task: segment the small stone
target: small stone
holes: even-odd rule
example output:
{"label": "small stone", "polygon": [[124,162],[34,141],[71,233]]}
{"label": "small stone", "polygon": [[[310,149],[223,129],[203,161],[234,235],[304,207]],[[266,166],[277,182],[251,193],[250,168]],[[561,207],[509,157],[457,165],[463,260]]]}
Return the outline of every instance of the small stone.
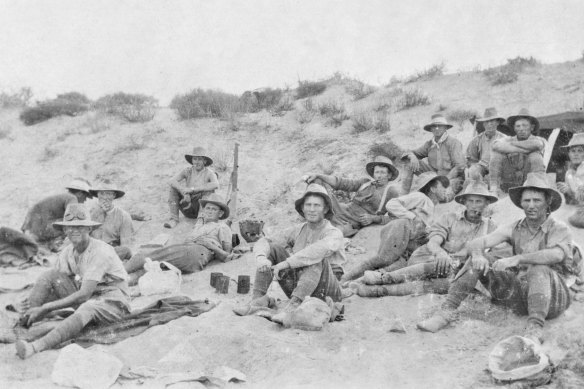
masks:
{"label": "small stone", "polygon": [[401,319],[394,319],[390,324],[389,332],[406,333],[406,330],[404,325]]}

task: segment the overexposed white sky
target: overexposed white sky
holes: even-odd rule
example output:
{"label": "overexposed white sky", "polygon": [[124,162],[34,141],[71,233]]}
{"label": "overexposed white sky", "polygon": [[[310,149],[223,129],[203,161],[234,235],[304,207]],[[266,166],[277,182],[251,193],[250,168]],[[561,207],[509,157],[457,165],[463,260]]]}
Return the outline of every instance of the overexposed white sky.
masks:
{"label": "overexposed white sky", "polygon": [[405,75],[443,61],[449,71],[470,69],[477,65],[485,67],[501,64],[508,58],[533,55],[544,62],[558,62],[580,58],[584,49],[584,1],[579,0],[317,0],[60,0],[0,0],[0,91],[23,86],[31,86],[36,98],[51,97],[58,93],[78,90],[92,98],[119,91],[154,95],[165,105],[176,93],[185,93],[196,87],[215,88],[235,93],[266,86],[278,87],[295,86],[298,80],[318,79],[339,71],[376,85],[388,82],[393,75]]}

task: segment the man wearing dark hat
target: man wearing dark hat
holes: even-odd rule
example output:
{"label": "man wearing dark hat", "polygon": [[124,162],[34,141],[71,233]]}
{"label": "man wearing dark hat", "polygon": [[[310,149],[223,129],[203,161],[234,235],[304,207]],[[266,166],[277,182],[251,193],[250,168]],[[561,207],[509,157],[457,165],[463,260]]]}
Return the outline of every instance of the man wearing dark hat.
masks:
{"label": "man wearing dark hat", "polygon": [[505,136],[497,130],[505,122],[505,118],[498,115],[496,108],[487,108],[482,118],[477,118],[476,122],[482,124],[485,130],[473,138],[467,147],[466,156],[468,167],[468,176],[469,180],[482,180],[485,175],[489,173],[489,167],[491,156],[491,150],[493,142]]}
{"label": "man wearing dark hat", "polygon": [[130,247],[132,243],[134,231],[130,214],[119,207],[114,205],[113,201],[124,196],[125,192],[121,190],[115,185],[108,180],[105,180],[89,191],[94,196],[98,198],[98,204],[90,210],[92,220],[99,222],[101,226],[92,231],[91,236],[113,246],[117,254],[122,260],[130,258],[132,254]]}
{"label": "man wearing dark hat", "polygon": [[481,181],[472,181],[466,188],[464,193],[455,196],[455,201],[465,206],[464,210],[444,214],[431,225],[428,237],[428,243],[415,250],[407,261],[406,267],[389,272],[383,271],[366,271],[361,279],[362,283],[356,285],[358,296],[375,297],[391,295],[403,295],[417,293],[447,291],[449,280],[445,278],[456,273],[467,259],[465,254],[458,254],[468,241],[484,236],[494,231],[496,227],[492,221],[482,216],[483,212],[488,205],[499,200],[490,194],[485,183]]}
{"label": "man wearing dark hat", "polygon": [[[558,316],[570,306],[569,284],[577,279],[581,273],[582,259],[580,251],[574,243],[570,229],[563,223],[554,219],[550,214],[561,206],[562,198],[559,192],[550,187],[546,179],[545,173],[530,173],[523,186],[510,188],[509,197],[516,206],[524,210],[525,218],[502,227],[482,238],[475,239],[468,243],[466,252],[472,255],[450,286],[446,300],[442,305],[441,311],[433,317],[418,324],[418,328],[425,331],[435,332],[443,328],[453,320],[455,311],[480,280],[490,293],[494,302],[512,308],[517,314],[528,315],[527,327],[525,335],[533,340],[542,341],[544,321]],[[505,242],[512,246],[513,256],[497,260],[491,264],[484,254],[487,249]]]}
{"label": "man wearing dark hat", "polygon": [[[366,165],[366,170],[369,176],[359,179],[352,179],[319,174],[310,174],[306,180],[307,184],[314,182],[325,187],[331,199],[334,213],[331,223],[342,231],[345,237],[350,237],[356,234],[359,229],[371,224],[387,224],[390,218],[386,215],[385,206],[390,199],[400,196],[399,189],[390,183],[399,176],[399,172],[394,166],[390,159],[383,156],[378,156]],[[338,190],[355,193],[351,201],[347,204],[341,204],[334,194],[333,190]]]}
{"label": "man wearing dark hat", "polygon": [[[303,196],[295,202],[296,210],[306,221],[285,231],[280,239],[274,240],[263,238],[256,242],[253,249],[257,264],[252,300],[249,304],[233,309],[237,315],[246,315],[254,312],[255,308],[274,307],[274,299],[266,294],[274,276],[278,280],[282,289],[290,299],[283,312],[289,312],[297,308],[307,296],[319,298],[324,301],[327,296],[337,303],[342,298],[338,278],[342,273],[342,266],[345,261],[343,236],[340,230],[329,222],[333,215],[331,200],[325,188],[317,184],[309,184]],[[290,248],[291,254],[285,249]]]}
{"label": "man wearing dark hat", "polygon": [[566,200],[569,204],[573,204],[577,206],[577,211],[567,220],[571,225],[578,228],[584,228],[584,139],[584,133],[574,134],[568,145],[561,148],[567,149],[570,162],[568,169],[565,175],[565,182],[558,182],[557,185],[559,191],[564,194]]}
{"label": "man wearing dark hat", "polygon": [[451,191],[455,194],[459,192],[462,187],[464,179],[465,159],[463,154],[461,142],[448,134],[447,130],[453,127],[441,114],[436,114],[432,116],[431,122],[423,127],[425,131],[433,133],[433,137],[418,148],[408,152],[401,157],[408,160],[407,173],[402,183],[402,191],[405,195],[410,192],[413,177],[413,173],[417,175],[421,173],[430,171],[434,172],[438,175],[447,177],[450,181]]}
{"label": "man wearing dark hat", "polygon": [[363,275],[366,270],[374,270],[388,267],[392,270],[391,266],[423,244],[427,242],[426,228],[431,224],[434,212],[434,206],[446,199],[449,180],[443,176],[438,176],[433,172],[426,172],[419,176],[415,190],[408,194],[390,200],[385,207],[392,220],[384,226],[380,233],[381,239],[377,254],[359,263],[343,276],[343,281],[347,282]]}
{"label": "man wearing dark hat", "polygon": [[[526,109],[521,109],[518,115],[510,116],[507,120],[508,125],[515,131],[516,136],[499,139],[492,144],[492,151],[489,166],[489,186],[490,190],[493,194],[497,195],[500,189],[506,190],[508,186],[521,185],[525,180],[529,172],[545,172],[545,168],[543,157],[546,143],[545,139],[535,135],[539,128],[539,122],[535,117],[531,116]],[[504,170],[510,170],[512,177],[505,177]]]}
{"label": "man wearing dark hat", "polygon": [[[169,220],[163,224],[165,228],[173,228],[178,224],[179,216],[179,209],[185,217],[192,218],[197,218],[199,210],[199,204],[198,200],[205,198],[219,188],[219,183],[216,174],[208,167],[213,164],[213,160],[209,157],[206,151],[203,147],[195,147],[192,154],[186,154],[185,158],[192,166],[184,169],[170,181],[169,202]],[[180,183],[184,180],[184,186]]]}
{"label": "man wearing dark hat", "polygon": [[216,259],[226,262],[233,259],[232,248],[232,236],[231,229],[222,220],[228,219],[230,210],[218,194],[211,194],[208,198],[199,200],[201,212],[192,232],[184,243],[170,245],[154,251],[135,254],[129,261],[124,264],[126,271],[132,275],[132,281],[137,280],[144,272],[143,267],[147,258],[157,261],[163,261],[171,263],[184,273],[191,273],[201,271],[211,260]]}
{"label": "man wearing dark hat", "polygon": [[75,312],[62,321],[49,333],[31,343],[21,340],[16,341],[17,356],[24,359],[38,352],[53,348],[75,337],[90,323],[111,323],[121,320],[129,311],[129,298],[126,272],[119,258],[112,247],[104,242],[90,237],[90,231],[100,225],[90,219],[89,213],[82,204],[69,204],[62,221],[54,223],[54,227],[64,231],[71,243],[60,254],[54,268],[40,276],[33,287],[26,303],[28,307],[21,320],[24,325],[28,327],[54,311],[69,307],[75,308]]}
{"label": "man wearing dark hat", "polygon": [[88,181],[82,178],[74,178],[66,187],[67,193],[58,194],[46,197],[31,207],[20,230],[40,244],[46,244],[51,249],[57,249],[58,241],[63,239],[64,233],[53,228],[52,223],[62,219],[68,205],[74,203],[84,203],[86,199],[94,197],[90,193],[90,185]]}

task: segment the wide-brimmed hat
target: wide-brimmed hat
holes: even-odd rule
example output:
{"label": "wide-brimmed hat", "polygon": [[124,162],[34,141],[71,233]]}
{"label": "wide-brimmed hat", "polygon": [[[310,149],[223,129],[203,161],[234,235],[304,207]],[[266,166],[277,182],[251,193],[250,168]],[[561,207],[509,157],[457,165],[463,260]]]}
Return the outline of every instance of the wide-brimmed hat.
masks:
{"label": "wide-brimmed hat", "polygon": [[103,180],[94,186],[90,189],[89,193],[94,196],[97,197],[97,193],[101,191],[111,191],[115,193],[116,199],[124,196],[125,192],[118,188],[118,186],[113,183],[109,180]]}
{"label": "wide-brimmed hat", "polygon": [[399,173],[398,169],[395,167],[390,159],[384,156],[379,155],[374,158],[373,161],[366,164],[366,171],[372,178],[373,176],[375,166],[383,166],[387,167],[391,176],[389,179],[390,181],[394,180],[398,177]]}
{"label": "wide-brimmed hat", "polygon": [[453,127],[453,125],[449,124],[446,119],[442,114],[433,114],[431,118],[431,123],[425,125],[423,128],[426,131],[431,132],[431,126],[438,125],[447,127],[448,129]]}
{"label": "wide-brimmed hat", "polygon": [[437,173],[433,171],[428,171],[430,172],[425,172],[419,175],[413,190],[411,191],[422,191],[430,184],[439,178],[442,182],[446,182],[449,184],[445,186],[449,186],[450,180],[445,176],[441,176],[437,175]]}
{"label": "wide-brimmed hat", "polygon": [[562,146],[560,147],[568,149],[575,146],[584,146],[584,133],[574,133],[568,145]]}
{"label": "wide-brimmed hat", "polygon": [[330,220],[334,216],[334,212],[332,208],[332,202],[330,197],[328,193],[324,187],[318,184],[311,183],[313,184],[309,184],[303,196],[295,201],[295,208],[298,213],[304,218],[304,214],[302,209],[304,204],[305,198],[310,195],[315,195],[319,196],[323,198],[328,208],[328,212],[325,214],[325,218]]}
{"label": "wide-brimmed hat", "polygon": [[97,227],[101,225],[101,223],[91,220],[90,211],[83,205],[85,204],[73,203],[68,205],[65,211],[64,216],[62,221],[57,221],[52,224],[55,229],[60,230],[65,226],[78,226]]}
{"label": "wide-brimmed hat", "polygon": [[192,163],[192,158],[195,157],[203,157],[205,160],[205,166],[209,166],[213,164],[213,160],[207,155],[207,152],[205,148],[201,147],[194,147],[193,152],[190,154],[185,154],[185,158],[191,165]]}
{"label": "wide-brimmed hat", "polygon": [[514,130],[515,122],[520,119],[528,119],[534,126],[534,128],[532,132],[535,133],[539,130],[539,123],[538,119],[533,116],[531,116],[529,112],[526,108],[522,108],[517,115],[511,116],[507,119],[507,122],[510,127]]}
{"label": "wide-brimmed hat", "polygon": [[485,122],[493,120],[499,120],[500,123],[505,123],[506,119],[498,115],[496,108],[492,107],[489,108],[485,109],[484,115],[480,118],[476,118],[477,123],[478,122]]}
{"label": "wide-brimmed hat", "polygon": [[550,206],[550,211],[553,212],[561,206],[562,202],[562,198],[559,192],[551,187],[548,182],[545,172],[536,172],[534,173],[528,173],[526,181],[522,186],[510,188],[509,191],[509,196],[512,201],[517,207],[521,208],[521,199],[523,190],[528,189],[535,189],[542,190],[548,193],[552,200]]}
{"label": "wide-brimmed hat", "polygon": [[86,180],[82,178],[74,178],[73,180],[68,183],[65,187],[67,189],[81,191],[87,193],[90,198],[94,196],[90,193],[90,183]]}
{"label": "wide-brimmed hat", "polygon": [[499,200],[497,197],[489,193],[488,187],[483,181],[477,180],[473,180],[467,186],[464,191],[464,192],[455,196],[454,199],[457,203],[464,204],[464,201],[467,196],[472,195],[481,196],[487,199],[487,201],[491,204]]}
{"label": "wide-brimmed hat", "polygon": [[224,213],[223,214],[219,219],[223,220],[229,217],[230,211],[229,207],[227,205],[218,194],[214,193],[212,193],[205,199],[200,199],[199,202],[201,209],[204,208],[207,203],[210,203],[216,205],[222,209]]}

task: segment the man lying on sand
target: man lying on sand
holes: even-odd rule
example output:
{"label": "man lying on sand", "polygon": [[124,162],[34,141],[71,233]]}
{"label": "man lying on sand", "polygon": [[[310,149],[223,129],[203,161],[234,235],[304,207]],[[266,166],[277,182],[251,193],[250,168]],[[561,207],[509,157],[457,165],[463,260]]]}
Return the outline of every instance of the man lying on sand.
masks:
{"label": "man lying on sand", "polygon": [[[446,213],[432,224],[428,237],[428,243],[415,250],[407,261],[405,268],[389,272],[382,271],[366,271],[361,279],[362,283],[352,283],[351,287],[355,289],[360,297],[376,297],[392,295],[403,295],[443,291],[444,294],[448,289],[448,276],[455,275],[467,259],[467,255],[458,253],[465,245],[470,240],[484,236],[494,231],[496,227],[492,221],[482,216],[483,212],[488,205],[497,201],[497,198],[489,194],[486,184],[481,181],[474,181],[467,186],[463,194],[456,195],[455,201],[465,206],[465,210]],[[427,283],[418,280],[430,279]]]}
{"label": "man lying on sand", "polygon": [[568,203],[577,205],[578,209],[568,220],[571,225],[578,228],[584,228],[584,140],[584,132],[578,134],[574,134],[568,145],[561,147],[567,149],[570,161],[570,164],[565,176],[565,182],[558,182],[557,185],[559,191],[564,194]]}
{"label": "man lying on sand", "polygon": [[380,231],[381,239],[377,254],[365,260],[358,264],[343,276],[342,281],[344,282],[352,280],[363,275],[366,270],[373,270],[389,267],[403,257],[407,258],[418,247],[427,242],[426,228],[430,225],[433,217],[435,205],[447,198],[446,189],[449,185],[449,180],[444,176],[439,176],[432,172],[425,172],[418,178],[416,190],[408,194],[390,200],[385,207],[392,220]]}
{"label": "man lying on sand", "polygon": [[[341,291],[338,281],[342,272],[342,266],[345,261],[343,236],[340,230],[329,222],[333,215],[331,200],[325,188],[316,184],[310,184],[303,196],[295,202],[295,209],[306,221],[285,231],[281,239],[273,240],[263,238],[255,243],[253,251],[257,262],[257,266],[251,303],[233,310],[237,315],[246,315],[254,312],[256,308],[275,306],[274,299],[266,294],[274,276],[284,292],[290,299],[283,312],[290,312],[297,308],[307,296],[311,296],[324,300],[328,295],[335,303],[341,300]],[[292,253],[287,252],[286,248],[290,248]]]}
{"label": "man lying on sand", "polygon": [[75,312],[57,325],[51,332],[31,343],[21,340],[16,341],[16,349],[18,357],[25,359],[38,352],[53,348],[74,337],[89,323],[111,323],[121,320],[129,311],[129,304],[127,276],[121,261],[112,247],[104,242],[90,237],[90,231],[101,224],[90,219],[89,213],[82,204],[71,204],[67,208],[62,222],[55,222],[53,227],[63,230],[71,243],[60,254],[55,267],[39,277],[30,293],[27,302],[29,307],[24,314],[21,321],[25,326],[29,326],[56,310],[71,307],[75,308]]}
{"label": "man lying on sand", "polygon": [[113,246],[120,259],[127,259],[131,257],[131,251],[129,247],[132,243],[134,231],[130,214],[124,210],[114,205],[113,201],[124,196],[125,192],[119,189],[109,181],[104,181],[89,191],[92,195],[98,198],[98,204],[91,209],[91,219],[102,225],[90,232],[92,237],[103,241]]}
{"label": "man lying on sand", "polygon": [[[199,204],[198,200],[204,199],[220,187],[216,174],[208,167],[213,164],[213,160],[208,156],[206,150],[201,147],[195,147],[192,154],[186,154],[185,158],[192,166],[184,169],[170,181],[169,198],[168,202],[169,206],[169,220],[163,224],[165,228],[173,228],[178,224],[179,218],[179,210],[186,218],[197,218],[199,211]],[[184,186],[180,183],[184,180]]]}
{"label": "man lying on sand", "polygon": [[52,223],[62,219],[68,205],[74,203],[84,203],[87,198],[92,198],[89,182],[81,178],[74,178],[66,187],[67,193],[58,194],[46,197],[31,207],[20,230],[40,244],[46,244],[49,249],[59,249],[59,240],[62,241],[64,234],[60,231],[53,228]]}
{"label": "man lying on sand", "polygon": [[[525,218],[502,227],[482,238],[472,240],[467,247],[467,252],[472,255],[449,288],[447,299],[442,305],[441,311],[432,317],[419,323],[418,328],[425,331],[437,332],[453,321],[455,312],[461,303],[475,287],[477,281],[481,281],[491,294],[494,303],[501,304],[513,309],[517,314],[528,315],[525,336],[539,342],[543,341],[543,328],[545,320],[557,317],[570,306],[570,292],[566,283],[580,274],[582,259],[580,252],[573,241],[570,229],[563,223],[554,219],[550,214],[558,209],[562,203],[561,195],[548,184],[545,173],[530,173],[523,186],[511,188],[508,195],[516,206],[524,210]],[[491,264],[484,254],[485,250],[504,242],[510,243],[513,250],[513,256],[497,260]]]}
{"label": "man lying on sand", "polygon": [[407,170],[406,175],[403,180],[403,193],[409,193],[413,178],[413,174],[419,175],[424,172],[434,172],[438,175],[445,176],[449,179],[452,193],[456,194],[461,190],[464,179],[464,170],[466,165],[461,142],[453,136],[449,136],[448,129],[454,127],[440,114],[434,114],[431,119],[431,123],[424,126],[424,130],[433,134],[433,138],[425,142],[422,146],[403,155],[403,159],[410,160],[406,166]]}
{"label": "man lying on sand", "polygon": [[206,199],[199,200],[202,212],[196,223],[192,232],[185,243],[170,245],[149,253],[139,253],[133,256],[124,266],[127,272],[131,274],[132,282],[145,273],[143,269],[146,257],[156,261],[165,261],[171,263],[184,273],[191,273],[201,271],[211,260],[216,259],[226,262],[233,259],[232,248],[232,233],[230,227],[221,221],[229,217],[229,209],[218,194],[213,194]]}
{"label": "man lying on sand", "polygon": [[[389,158],[378,156],[371,162],[367,163],[366,170],[370,177],[366,177],[358,179],[352,179],[312,173],[308,175],[306,182],[319,184],[325,187],[331,199],[334,215],[330,222],[342,231],[345,237],[350,237],[356,234],[360,228],[372,224],[387,224],[390,218],[386,215],[385,208],[387,201],[400,195],[400,189],[390,183],[398,177],[399,173]],[[349,204],[340,204],[332,191],[339,190],[355,193]]]}

